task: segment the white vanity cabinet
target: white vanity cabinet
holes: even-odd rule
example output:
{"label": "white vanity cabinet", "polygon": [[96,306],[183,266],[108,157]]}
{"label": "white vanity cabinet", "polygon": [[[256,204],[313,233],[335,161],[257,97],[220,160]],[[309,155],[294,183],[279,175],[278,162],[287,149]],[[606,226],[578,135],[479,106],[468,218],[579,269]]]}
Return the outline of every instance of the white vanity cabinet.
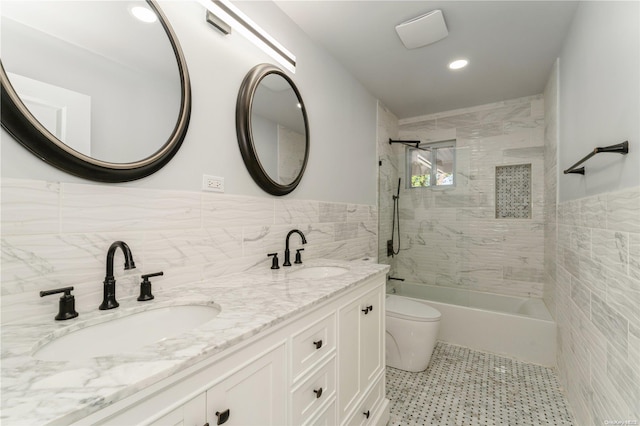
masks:
{"label": "white vanity cabinet", "polygon": [[224,424],[230,426],[240,426],[253,425],[276,426],[285,424],[286,415],[285,394],[286,389],[284,377],[285,373],[285,354],[284,344],[237,369],[231,372],[208,390],[150,424],[154,426],[198,426]]}
{"label": "white vanity cabinet", "polygon": [[209,425],[224,424],[230,426],[260,425],[267,426],[278,426],[286,423],[286,383],[284,379],[286,373],[285,356],[285,346],[282,345],[239,369],[206,392],[206,415]]}
{"label": "white vanity cabinet", "polygon": [[370,393],[375,393],[380,377],[384,371],[384,352],[383,340],[385,331],[384,326],[384,320],[383,287],[376,287],[359,296],[340,308],[338,314],[339,337],[338,348],[340,385],[339,412],[345,424],[359,424],[360,418],[367,420],[375,413],[376,405],[380,402],[377,398],[369,400]]}
{"label": "white vanity cabinet", "polygon": [[202,393],[188,402],[163,416],[159,419],[151,423],[151,426],[185,426],[206,425],[206,395]]}
{"label": "white vanity cabinet", "polygon": [[356,285],[333,296],[288,319],[209,358],[185,369],[76,423],[81,426],[90,424],[174,426],[179,425],[199,426],[220,424],[249,426],[292,425],[386,424],[388,417],[388,401],[384,396],[384,297],[385,274],[381,272]]}

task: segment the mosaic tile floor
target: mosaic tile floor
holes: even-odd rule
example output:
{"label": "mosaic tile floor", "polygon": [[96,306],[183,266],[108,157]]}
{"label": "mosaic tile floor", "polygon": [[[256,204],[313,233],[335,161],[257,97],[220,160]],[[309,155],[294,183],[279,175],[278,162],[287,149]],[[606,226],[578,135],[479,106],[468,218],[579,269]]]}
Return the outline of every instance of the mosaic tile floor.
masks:
{"label": "mosaic tile floor", "polygon": [[566,400],[561,391],[556,374],[552,369],[444,343],[438,342],[427,370],[419,373],[411,373],[387,367],[386,379],[387,395],[391,402],[390,426],[431,425],[477,425],[481,426],[526,425],[574,425]]}

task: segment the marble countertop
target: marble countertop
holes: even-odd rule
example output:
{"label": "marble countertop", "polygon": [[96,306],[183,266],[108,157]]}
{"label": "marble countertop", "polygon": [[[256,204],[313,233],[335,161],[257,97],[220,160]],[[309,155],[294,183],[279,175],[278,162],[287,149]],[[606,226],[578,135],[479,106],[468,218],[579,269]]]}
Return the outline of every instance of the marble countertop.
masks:
{"label": "marble countertop", "polygon": [[[316,259],[307,261],[304,265],[272,271],[262,266],[257,269],[216,279],[206,283],[197,283],[173,288],[156,294],[153,301],[141,303],[132,298],[119,300],[121,307],[108,311],[96,310],[69,321],[55,321],[50,317],[2,325],[2,411],[0,419],[7,424],[45,424],[50,422],[69,423],[76,421],[139,391],[316,305],[378,273],[388,271],[388,266],[359,261],[352,262]],[[216,318],[193,330],[144,347],[134,352],[75,361],[59,362],[43,361],[32,358],[32,353],[53,335],[94,323],[98,323],[140,311],[164,306],[213,303],[219,305],[222,311]],[[319,265],[348,267],[349,271],[341,275],[320,280],[289,277],[287,273],[300,268]]]}

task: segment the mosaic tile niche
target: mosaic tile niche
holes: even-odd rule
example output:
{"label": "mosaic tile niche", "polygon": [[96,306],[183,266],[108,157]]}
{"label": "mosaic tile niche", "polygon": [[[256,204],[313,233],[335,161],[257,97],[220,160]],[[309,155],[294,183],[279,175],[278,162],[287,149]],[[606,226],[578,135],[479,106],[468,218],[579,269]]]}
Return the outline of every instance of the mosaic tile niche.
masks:
{"label": "mosaic tile niche", "polygon": [[496,204],[495,215],[496,219],[504,219],[508,218],[519,219],[531,219],[531,164],[522,164],[520,165],[497,166],[495,172]]}

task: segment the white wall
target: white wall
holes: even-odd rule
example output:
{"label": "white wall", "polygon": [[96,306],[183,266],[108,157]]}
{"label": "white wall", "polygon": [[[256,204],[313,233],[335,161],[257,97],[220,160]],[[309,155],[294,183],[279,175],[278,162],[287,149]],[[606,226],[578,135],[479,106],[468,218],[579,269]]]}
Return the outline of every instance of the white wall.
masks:
{"label": "white wall", "polygon": [[587,1],[580,4],[560,57],[560,126],[559,168],[561,172],[582,158],[597,146],[607,146],[628,140],[630,144],[629,153],[626,157],[616,154],[600,154],[586,162],[586,176],[574,175],[561,176],[559,184],[559,201],[564,201],[640,185],[640,2]]}
{"label": "white wall", "polygon": [[[297,189],[287,198],[359,203],[373,205],[376,201],[376,100],[349,73],[321,48],[317,46],[272,2],[237,2],[243,11],[297,56],[298,68],[293,77],[304,99],[309,117],[311,141],[309,161],[305,175]],[[236,194],[271,197],[257,187],[246,170],[238,148],[235,127],[235,108],[238,89],[246,73],[259,62],[274,62],[265,54],[236,33],[225,37],[204,21],[204,7],[194,2],[160,1],[161,6],[178,36],[186,58],[191,78],[193,99],[190,127],[182,148],[167,166],[152,176],[119,186],[160,189],[199,190],[203,173],[224,177],[226,192]],[[15,142],[2,130],[2,176],[64,182],[86,182],[46,165]]]}
{"label": "white wall", "polygon": [[[546,215],[545,298],[558,324],[558,342],[557,365],[560,378],[574,413],[577,424],[601,424],[640,418],[640,316],[638,312],[640,290],[640,2],[589,1],[580,3],[559,59],[559,89],[558,190],[557,217],[551,205]],[[629,155],[600,153],[585,163],[586,175],[563,175],[562,171],[580,159],[596,146],[606,146],[629,140]],[[548,124],[545,155],[554,155],[553,111],[548,110],[546,118]],[[553,199],[554,183],[550,175],[544,184],[548,200]],[[554,94],[554,77],[552,73],[545,96]],[[555,169],[552,158],[546,158],[550,173]],[[546,99],[545,107],[553,105],[552,99]]]}

